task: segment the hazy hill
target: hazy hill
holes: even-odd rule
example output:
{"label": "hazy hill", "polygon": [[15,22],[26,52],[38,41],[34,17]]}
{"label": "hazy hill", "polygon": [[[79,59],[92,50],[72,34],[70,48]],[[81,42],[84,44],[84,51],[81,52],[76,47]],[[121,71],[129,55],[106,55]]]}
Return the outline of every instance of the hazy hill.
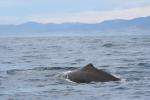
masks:
{"label": "hazy hill", "polygon": [[107,34],[128,34],[126,33],[135,34],[149,34],[150,32],[150,16],[146,17],[143,17],[137,18],[130,20],[126,20],[120,19],[110,20],[104,21],[100,23],[91,24],[81,23],[66,23],[58,24],[50,23],[44,24],[33,22],[29,22],[18,25],[0,25],[0,35],[13,35],[17,34],[22,35],[26,34],[27,35],[36,34],[41,35],[45,33],[49,34],[62,33],[76,34],[77,33],[88,33]]}

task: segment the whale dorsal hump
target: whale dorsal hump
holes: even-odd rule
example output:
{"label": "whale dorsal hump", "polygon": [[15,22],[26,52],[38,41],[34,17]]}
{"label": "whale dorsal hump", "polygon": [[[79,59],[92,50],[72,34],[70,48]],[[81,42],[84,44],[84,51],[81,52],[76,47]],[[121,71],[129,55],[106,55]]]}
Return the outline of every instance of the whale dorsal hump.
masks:
{"label": "whale dorsal hump", "polygon": [[80,69],[84,71],[85,71],[97,69],[93,66],[94,65],[90,63],[90,64],[87,65],[82,68]]}

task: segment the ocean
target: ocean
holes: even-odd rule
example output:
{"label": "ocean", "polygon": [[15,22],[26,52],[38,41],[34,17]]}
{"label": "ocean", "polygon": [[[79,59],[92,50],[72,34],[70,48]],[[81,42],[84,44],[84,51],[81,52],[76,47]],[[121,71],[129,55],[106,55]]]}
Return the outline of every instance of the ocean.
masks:
{"label": "ocean", "polygon": [[[117,36],[113,35],[111,36],[60,36],[38,37],[1,37],[0,40],[0,100],[121,100],[148,100],[150,97],[150,35],[133,35]],[[70,71],[84,66],[91,63],[97,68],[102,69],[108,72],[121,78],[121,81],[113,82],[101,82],[81,83],[77,83],[68,81],[64,79],[63,74]]]}

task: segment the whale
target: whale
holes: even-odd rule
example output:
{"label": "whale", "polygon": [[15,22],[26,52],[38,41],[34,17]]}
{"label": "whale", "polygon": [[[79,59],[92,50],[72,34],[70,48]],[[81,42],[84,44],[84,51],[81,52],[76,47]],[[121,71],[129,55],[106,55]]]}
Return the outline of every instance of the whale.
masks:
{"label": "whale", "polygon": [[79,68],[75,70],[69,72],[64,75],[65,79],[67,79],[73,82],[79,83],[83,83],[96,82],[104,82],[115,81],[119,81],[120,79],[102,70],[98,69],[93,66],[93,64],[89,64],[81,68]]}

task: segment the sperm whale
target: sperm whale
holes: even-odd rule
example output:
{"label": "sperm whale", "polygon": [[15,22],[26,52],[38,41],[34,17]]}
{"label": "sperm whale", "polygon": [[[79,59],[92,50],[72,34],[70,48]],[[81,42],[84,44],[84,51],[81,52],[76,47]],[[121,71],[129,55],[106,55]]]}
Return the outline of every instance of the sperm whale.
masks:
{"label": "sperm whale", "polygon": [[70,80],[74,82],[81,83],[97,82],[102,82],[115,81],[119,81],[120,79],[102,70],[96,68],[91,64],[89,64],[83,67],[70,72],[65,74],[64,76],[65,78]]}

